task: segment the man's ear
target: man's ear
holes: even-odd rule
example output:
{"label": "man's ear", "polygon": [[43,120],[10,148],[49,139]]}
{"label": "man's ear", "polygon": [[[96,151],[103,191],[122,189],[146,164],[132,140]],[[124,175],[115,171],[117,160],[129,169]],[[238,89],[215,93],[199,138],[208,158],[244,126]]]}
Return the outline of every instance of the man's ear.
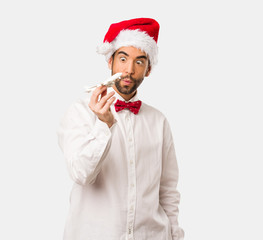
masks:
{"label": "man's ear", "polygon": [[145,77],[148,77],[150,75],[151,71],[151,65],[149,65],[145,75]]}
{"label": "man's ear", "polygon": [[108,61],[108,67],[111,71],[112,68],[113,58],[112,55]]}

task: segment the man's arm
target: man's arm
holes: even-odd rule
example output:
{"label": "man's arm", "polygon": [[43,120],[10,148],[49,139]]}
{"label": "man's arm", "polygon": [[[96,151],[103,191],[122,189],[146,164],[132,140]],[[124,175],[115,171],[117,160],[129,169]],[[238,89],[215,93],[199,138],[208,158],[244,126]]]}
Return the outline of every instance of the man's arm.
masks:
{"label": "man's arm", "polygon": [[165,122],[164,132],[163,155],[162,172],[159,195],[160,199],[160,203],[169,218],[172,230],[172,234],[173,240],[180,240],[184,239],[184,231],[179,227],[178,220],[178,214],[179,212],[178,207],[180,200],[180,194],[177,190],[178,176],[178,167],[175,152],[174,145],[171,132],[168,122]]}
{"label": "man's arm", "polygon": [[94,114],[87,102],[81,101],[71,106],[61,122],[58,132],[58,141],[66,159],[69,172],[74,181],[80,184],[90,184],[94,182],[99,172],[100,172],[104,157],[103,158],[110,146],[112,126],[114,122],[114,118],[110,110],[110,106],[114,100],[112,97],[112,93],[106,95],[104,87],[100,87],[95,90],[92,96],[89,105],[92,105],[99,114]]}

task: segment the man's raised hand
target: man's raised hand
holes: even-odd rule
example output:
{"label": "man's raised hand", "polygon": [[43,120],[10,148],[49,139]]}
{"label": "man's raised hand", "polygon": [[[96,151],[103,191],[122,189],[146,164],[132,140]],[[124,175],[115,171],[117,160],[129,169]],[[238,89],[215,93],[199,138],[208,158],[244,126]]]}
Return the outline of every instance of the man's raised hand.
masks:
{"label": "man's raised hand", "polygon": [[112,92],[111,92],[107,94],[107,87],[105,86],[100,86],[94,90],[90,100],[89,106],[92,111],[97,115],[99,119],[107,124],[109,128],[113,125],[114,121],[114,117],[110,109],[111,104],[114,102],[115,98],[115,97],[112,96],[116,93]]}

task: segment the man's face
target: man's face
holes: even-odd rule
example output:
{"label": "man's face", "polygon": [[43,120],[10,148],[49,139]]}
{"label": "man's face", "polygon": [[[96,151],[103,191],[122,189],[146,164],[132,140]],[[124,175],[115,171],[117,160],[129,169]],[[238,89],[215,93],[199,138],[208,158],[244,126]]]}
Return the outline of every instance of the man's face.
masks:
{"label": "man's face", "polygon": [[134,47],[129,47],[122,47],[117,50],[114,55],[109,61],[109,67],[112,71],[112,75],[113,74],[120,72],[122,73],[122,78],[115,83],[114,89],[126,100],[128,100],[135,94],[136,90],[142,82],[145,76],[148,76],[150,73],[150,68],[148,58],[146,53]]}

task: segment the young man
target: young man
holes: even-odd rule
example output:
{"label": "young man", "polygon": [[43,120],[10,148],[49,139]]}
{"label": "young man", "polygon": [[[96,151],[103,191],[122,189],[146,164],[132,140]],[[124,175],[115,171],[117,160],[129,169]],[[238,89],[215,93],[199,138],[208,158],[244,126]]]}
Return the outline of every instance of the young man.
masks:
{"label": "young man", "polygon": [[149,76],[152,66],[157,62],[157,45],[159,25],[155,20],[147,18],[138,18],[116,23],[111,25],[105,37],[103,44],[98,48],[98,52],[104,54],[113,74],[121,72],[122,76],[109,91],[103,86],[96,88],[90,98],[77,102],[70,107],[62,122],[58,132],[60,145],[67,161],[69,172],[74,182],[70,200],[70,209],[64,233],[64,240],[182,240],[185,232],[178,226],[178,207],[180,195],[177,190],[178,170],[171,130],[165,116],[154,108],[140,101],[138,97],[137,89],[145,77]]}

